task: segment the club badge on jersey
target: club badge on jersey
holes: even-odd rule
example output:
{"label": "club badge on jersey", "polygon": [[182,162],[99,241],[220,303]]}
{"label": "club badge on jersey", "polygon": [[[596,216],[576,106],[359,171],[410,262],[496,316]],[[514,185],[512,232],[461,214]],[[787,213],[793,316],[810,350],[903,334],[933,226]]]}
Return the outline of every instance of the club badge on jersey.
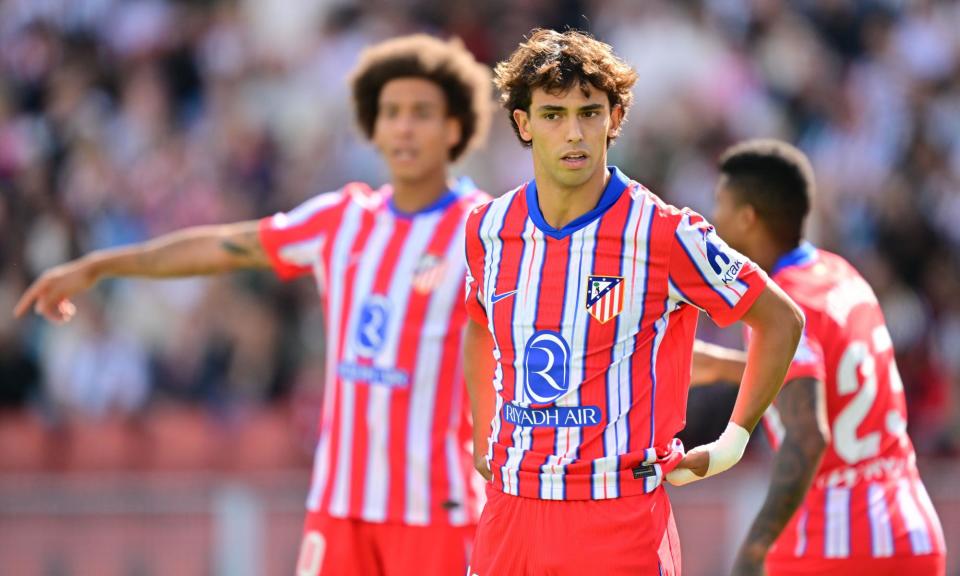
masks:
{"label": "club badge on jersey", "polygon": [[412,281],[412,285],[415,290],[423,295],[433,291],[443,280],[446,270],[446,266],[444,262],[439,256],[429,253],[425,253],[421,258],[414,271]]}
{"label": "club badge on jersey", "polygon": [[589,275],[587,279],[586,302],[586,307],[590,315],[601,323],[605,323],[619,315],[623,308],[624,299],[623,284],[623,277]]}

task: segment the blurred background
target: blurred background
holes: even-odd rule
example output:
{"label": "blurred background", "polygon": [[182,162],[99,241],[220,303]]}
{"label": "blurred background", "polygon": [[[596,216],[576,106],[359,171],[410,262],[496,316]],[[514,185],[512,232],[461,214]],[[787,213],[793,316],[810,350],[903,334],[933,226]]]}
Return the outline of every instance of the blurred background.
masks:
{"label": "blurred background", "polygon": [[[309,280],[282,285],[267,273],[167,282],[111,281],[77,302],[81,312],[68,327],[53,327],[36,318],[16,322],[8,315],[20,293],[42,270],[93,250],[143,240],[184,226],[249,219],[291,208],[307,197],[354,180],[385,181],[385,169],[354,127],[346,79],[361,49],[385,37],[418,31],[459,36],[481,61],[494,64],[534,26],[586,29],[610,44],[640,72],[629,120],[612,153],[613,161],[670,202],[710,214],[716,157],[729,143],[750,136],[780,137],[801,145],[815,164],[820,192],[809,232],[818,245],[847,256],[875,287],[887,316],[907,394],[912,435],[923,472],[954,551],[960,543],[960,409],[960,3],[947,0],[643,0],[342,1],[0,0],[0,574],[53,576],[266,575],[293,573],[322,382],[323,338],[315,290]],[[723,574],[765,489],[770,456],[761,439],[753,444],[746,463],[703,487],[674,491],[688,576]],[[533,175],[504,113],[498,111],[488,145],[455,168],[495,195]],[[693,391],[684,441],[710,440],[723,429],[735,390],[717,387]],[[730,344],[738,342],[737,330],[722,332],[704,321],[703,337]],[[948,574],[960,575],[960,563],[951,556]]]}

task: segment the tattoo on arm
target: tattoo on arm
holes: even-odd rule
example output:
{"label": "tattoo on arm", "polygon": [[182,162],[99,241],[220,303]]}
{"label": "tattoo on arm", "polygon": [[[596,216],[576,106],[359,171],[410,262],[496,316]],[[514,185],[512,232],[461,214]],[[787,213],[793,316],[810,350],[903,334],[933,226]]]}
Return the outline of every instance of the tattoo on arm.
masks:
{"label": "tattoo on arm", "polygon": [[823,416],[822,383],[809,377],[787,383],[780,394],[777,403],[786,432],[783,443],[775,457],[770,487],[765,501],[749,532],[745,547],[755,544],[770,545],[777,539],[805,497],[818,466],[827,442],[825,420]]}
{"label": "tattoo on arm", "polygon": [[246,228],[239,231],[230,233],[224,236],[220,243],[221,249],[250,266],[267,266],[269,263],[260,239],[258,230],[250,225],[245,224]]}

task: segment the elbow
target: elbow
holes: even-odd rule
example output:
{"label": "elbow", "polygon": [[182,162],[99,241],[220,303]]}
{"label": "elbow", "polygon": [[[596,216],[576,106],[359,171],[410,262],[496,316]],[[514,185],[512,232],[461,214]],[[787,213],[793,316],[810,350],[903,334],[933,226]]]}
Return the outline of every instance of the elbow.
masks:
{"label": "elbow", "polygon": [[798,344],[802,335],[805,324],[805,316],[801,308],[791,300],[787,301],[789,310],[786,325],[790,327],[790,332],[793,339],[794,345]]}

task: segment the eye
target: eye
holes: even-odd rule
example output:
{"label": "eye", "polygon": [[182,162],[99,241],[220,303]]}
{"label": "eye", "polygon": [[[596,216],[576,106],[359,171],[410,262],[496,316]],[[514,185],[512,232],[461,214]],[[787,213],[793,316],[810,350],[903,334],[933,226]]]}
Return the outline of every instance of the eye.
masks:
{"label": "eye", "polygon": [[543,115],[543,118],[547,120],[554,120],[559,118],[559,114],[551,112]]}
{"label": "eye", "polygon": [[583,112],[582,116],[586,118],[591,118],[599,116],[599,111],[595,110],[591,110]]}

